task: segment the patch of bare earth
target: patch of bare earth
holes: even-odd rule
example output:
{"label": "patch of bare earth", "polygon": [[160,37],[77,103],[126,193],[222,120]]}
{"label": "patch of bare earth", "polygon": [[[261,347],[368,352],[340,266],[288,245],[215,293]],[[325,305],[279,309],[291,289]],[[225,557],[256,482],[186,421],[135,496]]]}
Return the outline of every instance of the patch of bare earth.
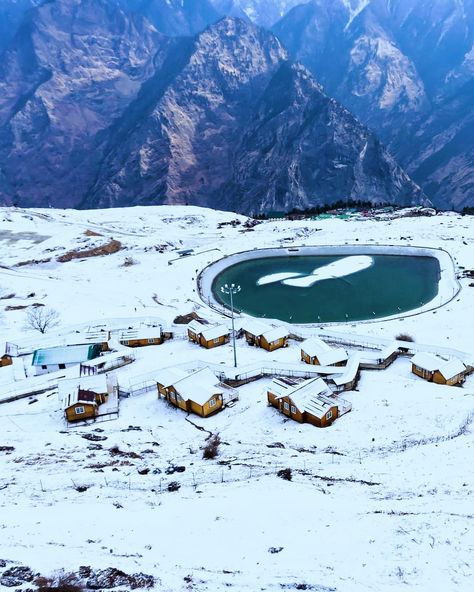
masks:
{"label": "patch of bare earth", "polygon": [[108,255],[115,253],[119,251],[123,248],[121,242],[113,239],[112,238],[109,242],[103,245],[89,249],[83,250],[73,250],[66,253],[56,258],[57,262],[68,262],[74,259],[81,259],[99,256],[103,256]]}

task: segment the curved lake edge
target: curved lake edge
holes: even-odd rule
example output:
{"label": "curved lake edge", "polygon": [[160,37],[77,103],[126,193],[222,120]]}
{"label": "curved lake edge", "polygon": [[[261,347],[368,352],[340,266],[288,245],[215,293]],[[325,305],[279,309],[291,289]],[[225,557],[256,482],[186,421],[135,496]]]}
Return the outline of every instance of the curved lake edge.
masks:
{"label": "curved lake edge", "polygon": [[[456,297],[462,287],[456,277],[454,261],[449,253],[443,249],[430,247],[393,245],[371,245],[360,244],[356,245],[311,245],[284,247],[257,248],[228,255],[210,264],[200,272],[197,278],[197,285],[199,294],[203,302],[224,315],[228,315],[230,311],[214,298],[212,287],[217,276],[228,268],[242,262],[266,257],[297,256],[330,256],[367,255],[390,255],[428,257],[434,258],[439,262],[440,275],[437,294],[432,300],[422,306],[402,313],[389,316],[355,321],[355,323],[371,323],[408,317],[434,310],[445,305]],[[287,323],[293,326],[324,326],[354,324],[354,321],[336,321],[334,322],[295,323]],[[268,321],[282,324],[282,320],[265,318]],[[240,315],[252,318],[260,318],[245,314]]]}

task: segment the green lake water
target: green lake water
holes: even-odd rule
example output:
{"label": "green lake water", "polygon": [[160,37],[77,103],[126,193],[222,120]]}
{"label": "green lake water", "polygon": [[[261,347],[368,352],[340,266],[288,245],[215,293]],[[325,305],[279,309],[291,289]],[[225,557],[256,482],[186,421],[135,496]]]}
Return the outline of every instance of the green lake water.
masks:
{"label": "green lake water", "polygon": [[241,291],[233,297],[235,308],[255,317],[277,319],[292,323],[315,323],[365,320],[399,314],[421,307],[437,295],[440,269],[438,260],[433,257],[386,255],[372,255],[373,265],[350,275],[318,281],[312,287],[298,287],[285,285],[280,281],[263,285],[257,285],[258,280],[267,275],[287,272],[309,275],[316,269],[332,263],[347,256],[278,256],[247,260],[231,266],[220,273],[213,282],[212,289],[215,299],[226,306],[231,305],[229,296],[221,293],[220,288],[224,283],[241,285]]}

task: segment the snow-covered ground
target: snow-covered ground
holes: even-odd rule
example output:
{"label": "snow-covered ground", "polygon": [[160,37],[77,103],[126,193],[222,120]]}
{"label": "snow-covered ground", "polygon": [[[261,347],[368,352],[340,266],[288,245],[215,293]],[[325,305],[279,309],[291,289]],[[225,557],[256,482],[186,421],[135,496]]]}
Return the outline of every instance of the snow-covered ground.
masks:
{"label": "snow-covered ground", "polygon": [[[343,393],[354,409],[325,430],[290,421],[266,404],[267,378],[239,388],[239,402],[215,416],[203,420],[169,407],[152,392],[122,400],[118,420],[68,429],[56,395],[40,395],[0,406],[0,558],[28,566],[47,576],[56,569],[76,570],[80,565],[113,566],[128,572],[142,571],[156,576],[156,590],[271,590],[302,589],[326,591],[444,590],[471,591],[474,577],[474,478],[470,461],[473,452],[474,376],[460,388],[431,385],[411,374],[409,359],[401,358],[386,370],[364,371],[356,391]],[[3,246],[0,273],[2,316],[2,339],[19,344],[40,335],[24,328],[26,307],[36,302],[59,310],[62,323],[48,335],[100,324],[130,325],[135,317],[156,317],[169,326],[175,317],[194,311],[211,322],[222,322],[222,317],[199,299],[195,277],[209,263],[231,253],[249,249],[293,244],[322,245],[366,242],[446,248],[459,268],[474,269],[474,218],[450,214],[432,217],[355,221],[337,220],[265,222],[244,233],[244,217],[192,207],[159,207],[101,211],[1,210],[0,237]],[[462,289],[452,302],[432,312],[389,321],[336,327],[343,333],[367,334],[372,339],[393,339],[398,333],[410,333],[417,342],[473,353],[473,279],[460,278]],[[208,351],[177,338],[163,344],[135,350],[136,361],[116,372],[120,384],[137,384],[155,369],[195,360],[233,366],[231,344]],[[299,344],[269,353],[237,341],[238,364],[299,362]],[[113,238],[121,242],[124,249],[111,255],[58,263],[56,257],[74,249],[101,246]],[[209,433],[219,432],[222,442],[217,459],[202,460],[202,448]],[[18,382],[18,369],[0,368],[2,390]],[[178,259],[175,249],[193,249],[198,254]],[[276,475],[281,468],[292,468],[291,482]],[[180,490],[168,492],[169,482],[179,482]],[[102,438],[94,442],[83,437],[92,435]],[[239,219],[241,225],[222,224]]]}

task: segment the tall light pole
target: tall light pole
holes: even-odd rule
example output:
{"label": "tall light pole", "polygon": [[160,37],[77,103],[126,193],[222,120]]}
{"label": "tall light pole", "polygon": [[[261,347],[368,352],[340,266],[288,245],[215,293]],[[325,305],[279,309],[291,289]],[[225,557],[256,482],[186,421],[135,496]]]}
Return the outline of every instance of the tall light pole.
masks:
{"label": "tall light pole", "polygon": [[238,293],[241,289],[241,285],[232,284],[228,285],[229,284],[224,284],[221,288],[221,293],[230,295],[231,316],[232,324],[233,351],[234,355],[234,367],[237,368],[236,348],[235,339],[234,318],[233,295]]}

